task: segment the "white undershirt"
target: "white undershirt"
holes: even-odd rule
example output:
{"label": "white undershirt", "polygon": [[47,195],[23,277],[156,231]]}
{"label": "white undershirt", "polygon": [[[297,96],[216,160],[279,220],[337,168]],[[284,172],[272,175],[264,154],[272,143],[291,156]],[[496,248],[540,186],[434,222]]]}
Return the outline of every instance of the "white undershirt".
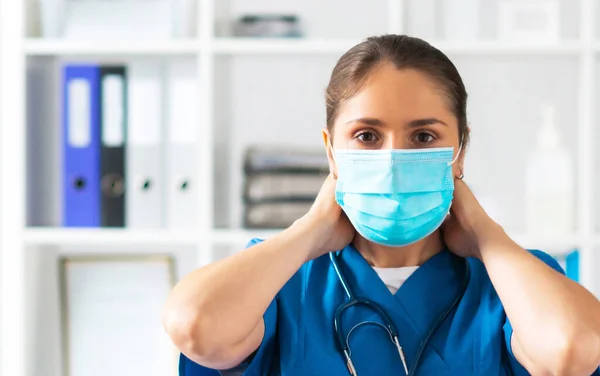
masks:
{"label": "white undershirt", "polygon": [[410,267],[388,268],[384,268],[372,267],[375,271],[388,288],[393,295],[400,287],[418,268],[418,266],[408,266]]}

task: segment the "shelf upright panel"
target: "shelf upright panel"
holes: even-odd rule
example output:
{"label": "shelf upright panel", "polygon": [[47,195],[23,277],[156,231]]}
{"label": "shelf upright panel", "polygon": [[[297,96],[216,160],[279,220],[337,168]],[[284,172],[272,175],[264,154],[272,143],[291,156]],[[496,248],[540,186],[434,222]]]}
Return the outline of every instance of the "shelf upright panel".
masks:
{"label": "shelf upright panel", "polygon": [[580,33],[581,43],[580,72],[580,90],[579,97],[580,103],[579,112],[579,152],[577,156],[580,166],[579,170],[578,215],[577,223],[583,238],[583,244],[580,250],[580,261],[581,265],[580,276],[582,285],[597,295],[599,291],[596,280],[595,271],[600,265],[600,261],[594,251],[593,242],[593,213],[592,209],[593,195],[593,180],[594,168],[593,164],[594,110],[594,81],[595,77],[594,60],[594,0],[581,0],[581,14]]}
{"label": "shelf upright panel", "polygon": [[199,266],[205,265],[213,261],[214,210],[213,204],[214,200],[214,158],[213,150],[215,142],[214,131],[214,86],[215,30],[215,0],[201,0],[198,8],[199,36],[203,50],[198,59],[198,79],[200,116],[199,133],[200,161],[199,166],[200,170],[198,175],[201,186],[199,190],[199,207],[201,211],[198,232],[197,257]]}
{"label": "shelf upright panel", "polygon": [[24,19],[25,1],[0,0],[0,375],[25,375],[27,370],[26,355],[25,298],[25,249],[23,238],[25,223],[25,114],[24,108],[25,98],[25,57],[23,53],[23,45],[25,28]]}

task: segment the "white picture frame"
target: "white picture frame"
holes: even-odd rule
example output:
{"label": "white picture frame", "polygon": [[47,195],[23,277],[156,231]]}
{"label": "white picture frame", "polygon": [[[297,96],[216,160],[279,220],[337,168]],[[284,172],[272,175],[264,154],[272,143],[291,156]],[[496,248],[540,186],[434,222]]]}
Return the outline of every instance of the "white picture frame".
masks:
{"label": "white picture frame", "polygon": [[176,376],[179,353],[162,328],[159,314],[175,282],[174,260],[168,256],[124,256],[105,256],[86,256],[64,257],[60,259],[60,269],[62,324],[63,376],[76,376],[125,375],[132,376]]}

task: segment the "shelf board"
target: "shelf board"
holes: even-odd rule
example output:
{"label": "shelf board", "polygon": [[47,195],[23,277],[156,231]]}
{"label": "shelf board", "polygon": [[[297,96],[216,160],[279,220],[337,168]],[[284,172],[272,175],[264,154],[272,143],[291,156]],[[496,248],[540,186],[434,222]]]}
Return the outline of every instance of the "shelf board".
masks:
{"label": "shelf board", "polygon": [[515,43],[496,41],[489,41],[461,42],[448,41],[432,42],[431,44],[445,53],[451,54],[472,55],[482,56],[491,55],[577,55],[582,52],[583,48],[582,44],[578,42],[567,41],[554,44],[547,44]]}
{"label": "shelf board", "polygon": [[108,56],[118,55],[188,55],[200,52],[200,42],[193,40],[124,40],[114,41],[106,40],[90,41],[86,40],[80,41],[76,40],[26,39],[24,47],[26,55],[110,55]]}
{"label": "shelf board", "polygon": [[[144,230],[94,228],[27,228],[24,232],[25,244],[35,246],[54,246],[111,247],[158,247],[182,245],[188,245],[195,246],[203,240],[197,231]],[[538,249],[553,255],[560,255],[565,254],[582,245],[584,241],[578,235],[553,238],[523,234],[513,234],[509,232],[509,236],[523,247],[531,249]],[[252,238],[267,239],[282,231],[281,229],[215,229],[208,238],[212,245],[227,245],[239,247],[244,247]],[[600,246],[600,236],[593,239],[595,245]]]}
{"label": "shelf board", "polygon": [[197,231],[142,230],[118,229],[96,228],[27,228],[24,233],[25,241],[26,245],[51,246],[71,246],[94,247],[98,246],[105,247],[124,247],[151,246],[156,247],[178,245],[197,245],[199,236]]}
{"label": "shelf board", "polygon": [[[47,228],[38,227],[34,228],[27,228],[24,232],[25,241],[26,245],[57,246],[103,246],[110,247],[137,246],[141,247],[154,246],[189,245],[198,245],[202,240],[197,231],[143,230],[96,228],[65,228],[55,227]],[[213,231],[212,236],[207,237],[213,245],[245,246],[252,238],[268,238],[282,230],[219,229]]]}
{"label": "shelf board", "polygon": [[[250,38],[215,38],[213,50],[218,54],[319,54],[342,54],[362,40],[352,39],[334,39],[330,40],[318,39]],[[543,54],[571,55],[581,53],[582,45],[577,42],[563,42],[556,44],[543,45],[535,44],[519,44],[494,41],[460,42],[446,41],[431,41],[432,45],[449,54],[485,55],[510,54],[528,55]]]}
{"label": "shelf board", "polygon": [[[31,56],[44,55],[56,56],[65,55],[156,55],[193,55],[208,50],[204,48],[199,40],[114,40],[71,40],[30,38],[25,41],[24,49],[26,54]],[[217,54],[231,55],[256,54],[303,54],[340,55],[361,41],[360,39],[315,39],[293,38],[238,38],[214,38],[210,48]],[[582,45],[578,42],[563,42],[548,45],[507,43],[498,41],[457,42],[439,40],[430,43],[447,54],[475,55],[479,56],[505,54],[531,55],[542,54],[578,54],[582,49]],[[600,52],[600,45],[595,49]]]}
{"label": "shelf board", "polygon": [[348,40],[342,39],[336,40],[293,38],[241,38],[216,38],[214,42],[214,51],[219,54],[318,54],[342,54],[354,45],[360,42],[360,40]]}
{"label": "shelf board", "polygon": [[254,238],[263,239],[269,238],[282,231],[281,229],[231,229],[217,229],[213,231],[212,243],[216,245],[222,245],[245,246],[248,242]]}
{"label": "shelf board", "polygon": [[[529,249],[537,249],[553,255],[565,255],[583,244],[583,240],[576,235],[553,238],[549,238],[541,236],[534,236],[527,234],[510,234],[508,235],[520,245]],[[212,240],[213,244],[230,245],[242,246],[248,243],[252,238],[267,239],[282,231],[281,229],[258,230],[248,229],[218,229],[213,232]],[[600,237],[597,242],[600,246]]]}

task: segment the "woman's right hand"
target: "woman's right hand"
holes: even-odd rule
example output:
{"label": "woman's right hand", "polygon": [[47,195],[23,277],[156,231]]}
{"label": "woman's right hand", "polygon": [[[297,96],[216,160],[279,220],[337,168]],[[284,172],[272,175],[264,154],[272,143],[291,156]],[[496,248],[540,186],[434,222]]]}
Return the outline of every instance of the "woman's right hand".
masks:
{"label": "woman's right hand", "polygon": [[355,230],[345,214],[335,199],[336,179],[330,174],[326,179],[321,188],[311,208],[307,214],[297,221],[298,224],[306,224],[311,233],[307,236],[316,236],[316,245],[310,255],[311,260],[329,252],[334,252],[342,249],[350,243],[351,243],[355,235]]}

